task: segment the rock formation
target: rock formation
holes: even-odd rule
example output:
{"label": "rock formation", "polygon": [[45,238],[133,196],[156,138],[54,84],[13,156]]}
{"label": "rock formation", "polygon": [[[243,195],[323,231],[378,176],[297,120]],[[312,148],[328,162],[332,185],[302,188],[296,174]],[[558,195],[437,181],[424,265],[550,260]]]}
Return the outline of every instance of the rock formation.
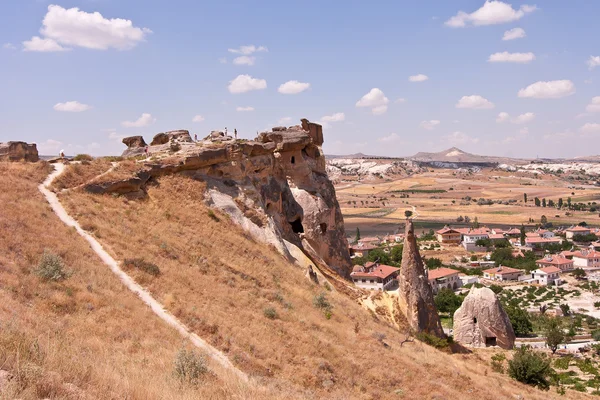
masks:
{"label": "rock formation", "polygon": [[401,304],[406,308],[406,317],[410,328],[414,333],[425,332],[437,336],[441,338],[445,337],[434,301],[433,292],[426,273],[423,262],[419,253],[418,246],[414,233],[414,229],[412,220],[407,220],[406,229],[399,280],[399,295]]}
{"label": "rock formation", "polygon": [[170,131],[163,133],[159,133],[155,135],[151,143],[151,146],[166,144],[173,140],[180,142],[191,143],[192,141],[188,130],[176,130],[174,131]]}
{"label": "rock formation", "polygon": [[[294,244],[312,255],[314,254],[342,276],[348,277],[352,267],[344,227],[343,219],[334,188],[325,171],[325,159],[321,147],[323,138],[321,125],[302,120],[302,124],[288,128],[280,127],[270,132],[262,132],[254,141],[238,140],[228,140],[220,142],[188,143],[185,139],[186,132],[177,137],[184,138],[178,151],[170,153],[166,161],[141,163],[141,171],[130,179],[114,182],[91,183],[86,186],[87,190],[96,193],[113,193],[141,195],[148,181],[166,174],[182,173],[192,178],[207,182],[207,203],[222,210],[257,239],[274,245],[283,253],[287,252],[283,239]],[[170,151],[169,146],[164,144],[151,145],[149,150],[159,158],[161,153]],[[164,136],[172,133],[156,135],[152,143],[162,143]]]}
{"label": "rock formation", "polygon": [[122,141],[128,147],[123,154],[123,157],[129,157],[144,154],[145,148],[147,145],[143,137],[141,136],[133,136],[129,137],[125,137]]}
{"label": "rock formation", "polygon": [[501,304],[492,290],[488,288],[478,288],[472,287],[468,295],[464,300],[460,308],[455,312],[453,329],[454,341],[470,347],[477,347],[498,346],[505,349],[513,349],[515,340],[515,334],[507,314],[503,309]]}
{"label": "rock formation", "polygon": [[0,143],[0,161],[22,161],[35,162],[39,161],[39,157],[36,144],[29,144],[25,142],[17,141],[10,141],[5,143]]}

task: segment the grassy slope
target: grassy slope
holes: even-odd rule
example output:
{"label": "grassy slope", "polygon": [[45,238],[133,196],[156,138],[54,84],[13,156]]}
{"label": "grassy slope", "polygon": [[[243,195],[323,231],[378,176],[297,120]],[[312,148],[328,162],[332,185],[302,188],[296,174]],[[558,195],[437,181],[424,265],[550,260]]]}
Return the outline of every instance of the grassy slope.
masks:
{"label": "grassy slope", "polygon": [[[198,388],[182,386],[173,378],[173,363],[178,350],[188,344],[175,331],[164,324],[103,265],[84,240],[60,222],[36,187],[50,171],[45,163],[19,164],[0,163],[0,285],[0,369],[7,370],[16,377],[0,395],[0,399],[69,398],[117,399],[276,398],[228,378],[207,377],[206,382]],[[61,256],[72,273],[71,277],[61,283],[43,283],[33,271],[45,248]]]}
{"label": "grassy slope", "polygon": [[[201,336],[225,352],[235,364],[261,381],[286,390],[304,390],[305,397],[350,398],[397,398],[395,391],[400,390],[406,398],[429,398],[439,396],[448,399],[486,399],[511,398],[518,393],[531,400],[552,397],[553,393],[545,393],[517,383],[492,371],[479,355],[448,355],[418,342],[399,345],[403,335],[375,319],[371,314],[343,295],[327,292],[328,297],[333,306],[333,316],[329,319],[313,305],[314,296],[322,292],[321,288],[310,283],[300,269],[289,264],[271,248],[254,242],[225,216],[214,218],[203,203],[204,184],[181,176],[162,177],[157,186],[149,188],[149,199],[141,201],[71,192],[59,196],[64,205],[83,225],[91,228],[99,239],[118,260],[139,256],[158,265],[162,273],[156,278],[138,271],[130,271],[137,281],[148,287],[154,295]],[[271,307],[277,311],[278,319],[265,318],[264,310]],[[376,339],[382,333],[390,347],[386,348]]]}

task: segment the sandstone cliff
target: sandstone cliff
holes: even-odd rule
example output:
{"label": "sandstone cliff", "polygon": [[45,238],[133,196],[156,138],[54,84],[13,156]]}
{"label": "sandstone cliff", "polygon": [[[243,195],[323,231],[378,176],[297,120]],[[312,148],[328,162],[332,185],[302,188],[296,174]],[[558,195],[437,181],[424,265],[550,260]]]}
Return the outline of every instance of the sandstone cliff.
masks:
{"label": "sandstone cliff", "polygon": [[460,308],[455,312],[454,317],[453,335],[455,341],[467,346],[475,347],[498,346],[505,349],[513,349],[515,340],[515,334],[509,319],[500,302],[493,291],[488,288],[477,288],[473,287],[463,302]]}
{"label": "sandstone cliff", "polygon": [[419,253],[418,246],[414,233],[414,228],[411,220],[407,220],[401,267],[399,278],[399,291],[400,301],[406,310],[406,317],[410,328],[414,333],[425,332],[440,337],[445,337],[434,301],[432,289],[428,281],[423,262]]}
{"label": "sandstone cliff", "polygon": [[[325,160],[321,147],[323,140],[322,129],[320,125],[302,119],[302,125],[275,128],[270,132],[262,132],[254,141],[236,140],[221,141],[208,139],[197,143],[190,140],[188,131],[175,131],[156,135],[148,149],[153,158],[163,159],[159,161],[145,161],[140,164],[140,170],[131,178],[115,181],[92,182],[86,186],[87,190],[96,193],[109,193],[132,194],[138,197],[144,196],[146,185],[163,175],[177,173],[207,182],[207,200],[209,204],[227,213],[256,239],[272,244],[285,254],[287,250],[284,240],[292,243],[304,250],[317,262],[322,261],[342,276],[348,277],[351,269],[351,264],[341,211],[336,197],[334,188],[325,171]],[[129,147],[125,154],[139,154],[140,142],[139,137],[123,140]],[[172,137],[178,144],[175,150],[167,143]]]}
{"label": "sandstone cliff", "polygon": [[17,141],[12,141],[4,143],[0,143],[0,161],[20,161],[37,162],[39,159],[36,143],[30,144],[25,142]]}

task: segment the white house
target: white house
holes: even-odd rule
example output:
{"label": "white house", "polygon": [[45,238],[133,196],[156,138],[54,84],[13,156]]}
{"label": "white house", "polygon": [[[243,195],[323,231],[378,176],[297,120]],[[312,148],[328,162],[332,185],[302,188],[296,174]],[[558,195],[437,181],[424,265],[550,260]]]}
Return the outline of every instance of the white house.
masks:
{"label": "white house", "polygon": [[445,288],[453,290],[456,290],[462,286],[462,282],[459,278],[459,271],[447,268],[442,267],[428,271],[428,280],[432,287],[434,293],[436,293],[441,289]]}
{"label": "white house", "polygon": [[565,230],[565,235],[567,239],[573,239],[574,236],[579,235],[587,235],[591,233],[591,229],[585,227],[579,226],[574,226]]}
{"label": "white house", "polygon": [[600,252],[587,250],[581,250],[573,253],[573,261],[575,268],[579,267],[585,269],[600,269]]}
{"label": "white house", "polygon": [[561,271],[560,269],[554,266],[549,266],[551,267],[546,267],[538,269],[532,272],[532,279],[537,280],[539,284],[546,285],[559,285],[561,281],[559,275]]}
{"label": "white house", "polygon": [[504,266],[500,266],[483,271],[484,277],[486,279],[498,281],[515,281],[519,279],[519,276],[523,275],[523,271],[521,270]]}
{"label": "white house", "polygon": [[462,244],[464,248],[468,251],[473,251],[482,250],[481,247],[476,246],[476,242],[479,240],[489,239],[489,229],[485,228],[480,228],[476,229],[471,229],[463,233],[463,239]]}
{"label": "white house", "polygon": [[390,289],[394,287],[395,281],[399,273],[399,268],[372,262],[368,262],[364,266],[358,265],[354,266],[353,271],[350,275],[355,285],[361,288],[371,290],[381,290],[379,291]]}
{"label": "white house", "polygon": [[556,267],[562,271],[568,271],[574,269],[574,261],[562,255],[558,254],[559,255],[550,255],[542,259],[536,261],[536,265],[540,268],[551,267],[551,266]]}

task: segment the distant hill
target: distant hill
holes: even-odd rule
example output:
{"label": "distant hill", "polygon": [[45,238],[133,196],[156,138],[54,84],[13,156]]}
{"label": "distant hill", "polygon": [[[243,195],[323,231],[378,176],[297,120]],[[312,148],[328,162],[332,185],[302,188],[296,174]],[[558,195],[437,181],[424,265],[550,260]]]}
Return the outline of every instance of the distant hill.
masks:
{"label": "distant hill", "polygon": [[512,164],[517,163],[524,163],[529,161],[527,160],[504,157],[486,156],[472,154],[464,151],[456,147],[453,147],[446,150],[435,153],[425,152],[420,152],[408,158],[414,161],[427,162],[467,163],[508,163]]}

